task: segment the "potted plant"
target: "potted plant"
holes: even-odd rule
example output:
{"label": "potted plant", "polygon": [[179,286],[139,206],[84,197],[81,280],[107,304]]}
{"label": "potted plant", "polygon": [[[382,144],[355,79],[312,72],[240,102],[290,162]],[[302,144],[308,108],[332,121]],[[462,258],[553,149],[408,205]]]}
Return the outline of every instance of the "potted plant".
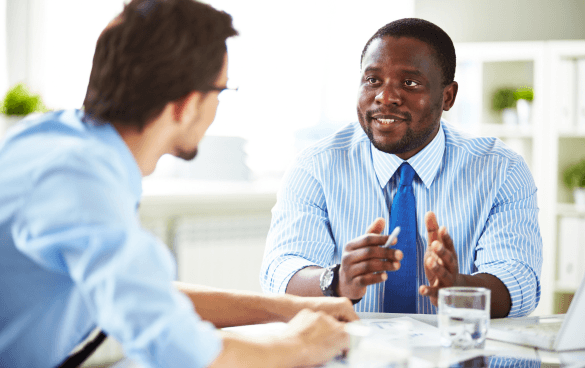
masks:
{"label": "potted plant", "polygon": [[528,125],[530,121],[530,117],[531,105],[534,97],[533,90],[531,87],[524,86],[519,88],[514,91],[513,96],[514,100],[516,100],[516,107],[519,125]]}
{"label": "potted plant", "polygon": [[516,125],[518,122],[517,113],[515,109],[516,105],[516,99],[514,98],[514,94],[515,90],[512,88],[501,88],[496,90],[492,97],[492,109],[497,112],[501,112],[504,124],[509,125]]}
{"label": "potted plant", "polygon": [[5,96],[0,105],[0,112],[3,117],[3,124],[0,124],[0,135],[7,129],[21,119],[30,113],[47,111],[40,96],[29,92],[28,88],[21,82],[10,89]]}
{"label": "potted plant", "polygon": [[580,211],[585,211],[585,158],[577,163],[570,166],[565,169],[563,173],[563,179],[564,183],[568,188],[573,190],[574,199],[576,208]]}

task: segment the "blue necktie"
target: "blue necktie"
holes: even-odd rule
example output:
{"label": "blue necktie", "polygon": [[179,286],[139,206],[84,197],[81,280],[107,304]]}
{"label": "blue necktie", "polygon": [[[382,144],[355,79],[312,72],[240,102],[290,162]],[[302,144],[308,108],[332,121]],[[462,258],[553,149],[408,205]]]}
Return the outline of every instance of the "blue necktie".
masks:
{"label": "blue necktie", "polygon": [[416,236],[417,232],[416,221],[416,209],[412,183],[415,173],[414,169],[405,161],[398,169],[400,176],[400,183],[396,194],[393,200],[390,213],[390,233],[398,225],[401,229],[395,249],[399,249],[403,252],[404,256],[401,262],[401,268],[397,271],[387,272],[388,278],[385,283],[384,312],[389,313],[416,313],[417,275],[417,255]]}

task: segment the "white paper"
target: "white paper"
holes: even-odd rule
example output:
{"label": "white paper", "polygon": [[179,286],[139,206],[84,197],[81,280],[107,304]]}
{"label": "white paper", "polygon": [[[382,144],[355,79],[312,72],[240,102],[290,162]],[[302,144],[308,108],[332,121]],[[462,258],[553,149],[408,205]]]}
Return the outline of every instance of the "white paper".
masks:
{"label": "white paper", "polygon": [[372,327],[374,329],[383,330],[388,333],[384,340],[391,341],[395,335],[397,340],[402,338],[400,333],[393,334],[393,332],[399,332],[400,326],[397,326],[402,322],[406,322],[410,323],[412,327],[409,336],[409,342],[412,347],[418,347],[441,346],[440,341],[440,334],[438,328],[416,320],[410,317],[396,317],[398,318],[384,319],[362,319],[361,322]]}

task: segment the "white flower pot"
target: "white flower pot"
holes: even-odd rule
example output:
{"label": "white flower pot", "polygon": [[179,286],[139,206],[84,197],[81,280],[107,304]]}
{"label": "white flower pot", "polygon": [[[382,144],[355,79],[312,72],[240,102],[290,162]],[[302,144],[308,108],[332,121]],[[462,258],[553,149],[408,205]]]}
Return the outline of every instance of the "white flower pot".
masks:
{"label": "white flower pot", "polygon": [[502,110],[502,116],[503,122],[505,125],[514,126],[518,124],[518,117],[516,109],[512,108],[507,108]]}
{"label": "white flower pot", "polygon": [[585,212],[585,188],[575,188],[573,192],[575,204],[575,208],[579,211],[581,211]]}
{"label": "white flower pot", "polygon": [[528,101],[523,99],[519,99],[517,102],[516,111],[517,109],[518,123],[521,125],[529,125],[530,123],[531,107],[531,103]]}

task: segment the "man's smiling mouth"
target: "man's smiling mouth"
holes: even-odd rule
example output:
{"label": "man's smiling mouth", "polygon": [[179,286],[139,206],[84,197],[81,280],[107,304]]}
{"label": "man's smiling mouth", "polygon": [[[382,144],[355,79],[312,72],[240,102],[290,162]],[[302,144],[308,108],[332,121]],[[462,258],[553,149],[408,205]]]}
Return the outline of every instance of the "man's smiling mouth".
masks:
{"label": "man's smiling mouth", "polygon": [[396,119],[391,119],[377,118],[373,118],[382,124],[387,125],[389,125],[397,121]]}

